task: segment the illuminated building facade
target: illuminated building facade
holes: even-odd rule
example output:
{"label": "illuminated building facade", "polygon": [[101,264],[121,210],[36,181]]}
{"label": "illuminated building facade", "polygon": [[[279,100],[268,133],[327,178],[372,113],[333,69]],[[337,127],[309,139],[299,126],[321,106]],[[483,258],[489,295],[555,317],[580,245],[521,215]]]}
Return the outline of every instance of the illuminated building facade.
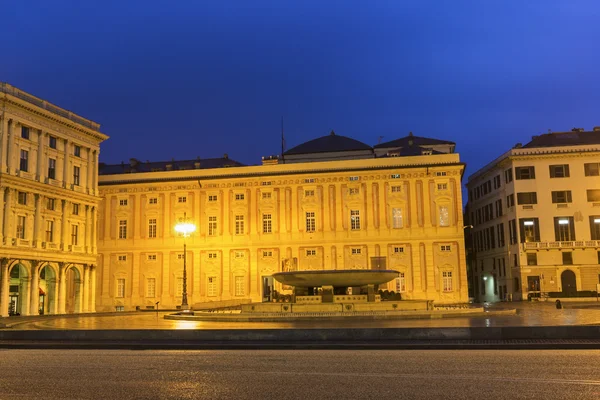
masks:
{"label": "illuminated building facade", "polygon": [[[211,301],[232,302],[245,300],[266,301],[275,290],[283,294],[289,289],[274,281],[271,274],[287,270],[392,269],[400,271],[400,277],[383,289],[401,292],[404,299],[430,299],[440,303],[457,303],[467,301],[467,288],[462,214],[461,179],[464,167],[454,149],[454,143],[410,135],[404,138],[372,147],[333,132],[288,150],[282,157],[265,157],[261,166],[244,166],[228,158],[146,163],[133,159],[128,164],[100,165],[99,185],[103,201],[100,206],[98,233],[98,264],[96,294],[98,311],[130,310],[140,308],[174,308],[181,304],[183,285],[183,260],[187,257],[187,294],[190,305]],[[174,227],[185,216],[198,227],[187,240],[187,253],[183,254],[183,238],[175,234]]]}
{"label": "illuminated building facade", "polygon": [[467,185],[469,196],[466,219],[474,226],[469,235],[473,253],[469,255],[469,264],[475,297],[480,301],[523,300],[550,292],[563,292],[565,296],[576,297],[580,291],[595,291],[600,279],[600,126],[590,131],[575,129],[569,132],[551,133],[533,137],[525,146],[519,144],[470,176]]}
{"label": "illuminated building facade", "polygon": [[48,314],[95,311],[95,281],[97,254],[95,229],[99,201],[97,176],[99,144],[108,137],[99,131],[99,125],[5,83],[0,84],[0,316]]}

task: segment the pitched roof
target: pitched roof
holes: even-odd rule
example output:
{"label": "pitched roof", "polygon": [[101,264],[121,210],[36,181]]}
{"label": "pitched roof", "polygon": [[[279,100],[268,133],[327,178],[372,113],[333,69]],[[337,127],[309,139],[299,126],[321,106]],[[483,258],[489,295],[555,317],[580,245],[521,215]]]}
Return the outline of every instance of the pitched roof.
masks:
{"label": "pitched roof", "polygon": [[294,147],[291,149],[284,152],[284,155],[293,155],[317,153],[332,152],[357,151],[362,150],[372,150],[372,147],[355,139],[335,134],[332,130],[329,135],[323,136],[306,142]]}
{"label": "pitched roof", "polygon": [[[172,171],[183,170],[220,168],[245,166],[245,165],[227,157],[219,158],[197,159],[192,160],[147,162],[143,162],[131,158],[130,163],[112,164],[108,164],[100,163],[99,168],[99,175],[105,175],[120,174],[142,172]],[[171,165],[170,169],[167,169],[167,165]]]}
{"label": "pitched roof", "polygon": [[420,146],[437,145],[441,145],[445,144],[450,145],[455,145],[455,142],[417,136],[413,135],[411,131],[408,136],[394,140],[378,144],[373,147],[376,148],[382,148],[401,147],[405,147],[411,145],[411,143]]}
{"label": "pitched roof", "polygon": [[578,131],[562,132],[550,133],[537,136],[533,136],[531,141],[523,146],[523,148],[550,147],[600,144],[600,130],[596,130],[592,131]]}

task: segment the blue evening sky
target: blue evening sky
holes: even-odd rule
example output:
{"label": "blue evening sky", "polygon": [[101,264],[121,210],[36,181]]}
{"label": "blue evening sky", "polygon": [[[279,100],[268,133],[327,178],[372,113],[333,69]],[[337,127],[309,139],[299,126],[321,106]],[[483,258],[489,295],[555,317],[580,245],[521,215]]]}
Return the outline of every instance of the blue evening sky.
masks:
{"label": "blue evening sky", "polygon": [[428,0],[314,1],[302,0],[178,1],[90,0],[16,1],[2,0],[0,81],[4,81],[102,124],[102,131],[111,137],[102,145],[101,162],[119,163],[133,157],[144,161],[228,156],[243,163],[258,164],[261,156],[280,153],[280,120],[284,117],[287,148],[328,133],[331,129],[374,146],[381,135],[386,142],[409,133],[455,141],[470,174],[518,142],[526,142],[535,134],[600,124],[600,0]]}

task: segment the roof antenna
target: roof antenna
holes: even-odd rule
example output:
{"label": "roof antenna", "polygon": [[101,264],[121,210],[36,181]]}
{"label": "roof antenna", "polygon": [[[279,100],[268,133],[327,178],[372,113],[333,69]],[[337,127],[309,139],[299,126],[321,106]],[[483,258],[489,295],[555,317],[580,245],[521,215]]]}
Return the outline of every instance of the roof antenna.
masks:
{"label": "roof antenna", "polygon": [[381,142],[384,136],[379,136],[378,139],[378,144],[381,144]]}

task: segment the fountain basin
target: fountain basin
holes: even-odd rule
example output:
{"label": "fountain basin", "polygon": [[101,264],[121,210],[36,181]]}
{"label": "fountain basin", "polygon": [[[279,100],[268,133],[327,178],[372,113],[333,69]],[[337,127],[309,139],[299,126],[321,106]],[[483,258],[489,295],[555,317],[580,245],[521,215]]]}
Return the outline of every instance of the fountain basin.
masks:
{"label": "fountain basin", "polygon": [[386,283],[398,277],[400,272],[393,270],[311,270],[309,271],[299,271],[281,272],[273,274],[273,278],[282,284],[297,287],[319,287],[323,286],[346,287],[355,287]]}

